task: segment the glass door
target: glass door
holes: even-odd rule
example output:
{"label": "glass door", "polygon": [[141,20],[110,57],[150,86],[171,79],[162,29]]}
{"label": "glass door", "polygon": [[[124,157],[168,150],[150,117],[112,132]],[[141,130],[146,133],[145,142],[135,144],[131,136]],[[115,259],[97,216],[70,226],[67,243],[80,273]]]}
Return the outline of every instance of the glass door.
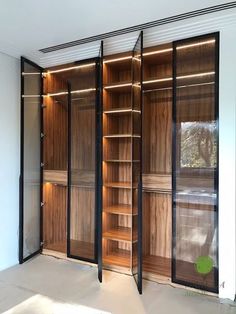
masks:
{"label": "glass door", "polygon": [[173,137],[173,245],[172,278],[174,282],[200,289],[217,292],[218,288],[218,229],[217,225],[218,213],[218,34],[213,34],[175,42],[173,49],[174,57],[173,77],[174,75],[173,96],[174,101],[173,110],[174,128]]}
{"label": "glass door", "polygon": [[132,164],[131,163],[132,171],[132,244],[132,264],[131,269],[140,294],[142,293],[142,174],[142,136],[142,114],[142,64],[143,40],[143,32],[141,32],[133,50],[132,63],[132,119],[131,123],[132,135],[132,150],[131,154]]}
{"label": "glass door", "polygon": [[97,106],[96,117],[96,124],[97,128],[96,135],[96,148],[97,154],[96,152],[97,159],[96,163],[97,165],[96,188],[96,193],[97,215],[98,213],[97,220],[97,236],[98,240],[97,245],[98,269],[98,281],[102,282],[102,228],[102,162],[103,158],[102,153],[102,128],[103,96],[103,41],[101,41],[99,56],[98,61],[99,64],[98,69],[98,73],[97,77],[98,81]]}
{"label": "glass door", "polygon": [[97,186],[96,182],[97,178],[96,141],[96,121],[98,102],[98,83],[97,76],[99,65],[98,59],[90,59],[78,63],[76,70],[66,78],[69,83],[68,96],[69,103],[68,140],[69,145],[68,150],[68,234],[67,250],[69,258],[70,257],[90,262],[97,263],[97,209],[96,190]]}
{"label": "glass door", "polygon": [[21,157],[20,190],[20,213],[19,220],[20,224],[19,229],[19,262],[22,263],[41,251],[41,240],[41,223],[42,179],[42,148],[41,150],[42,145],[41,141],[42,137],[42,68],[30,61],[24,58],[21,58]]}

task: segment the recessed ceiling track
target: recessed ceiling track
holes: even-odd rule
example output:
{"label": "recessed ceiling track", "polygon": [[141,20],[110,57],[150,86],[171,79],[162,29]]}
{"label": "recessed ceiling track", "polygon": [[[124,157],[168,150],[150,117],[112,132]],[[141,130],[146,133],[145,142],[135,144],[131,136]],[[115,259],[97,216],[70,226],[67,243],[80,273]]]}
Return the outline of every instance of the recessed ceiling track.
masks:
{"label": "recessed ceiling track", "polygon": [[102,40],[107,38],[116,36],[129,33],[131,32],[143,30],[149,28],[158,26],[174,22],[180,21],[186,19],[220,11],[235,8],[236,6],[236,1],[214,6],[181,14],[173,16],[142,24],[110,32],[73,41],[62,44],[57,45],[41,49],[39,51],[44,53],[48,53],[75,46],[88,43],[99,40]]}

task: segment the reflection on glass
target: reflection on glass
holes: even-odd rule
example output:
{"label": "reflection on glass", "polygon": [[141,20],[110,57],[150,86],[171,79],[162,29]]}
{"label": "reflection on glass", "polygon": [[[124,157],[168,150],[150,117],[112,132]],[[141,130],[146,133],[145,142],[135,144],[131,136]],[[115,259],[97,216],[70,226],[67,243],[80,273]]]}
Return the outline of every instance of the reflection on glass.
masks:
{"label": "reflection on glass", "polygon": [[[89,92],[88,91],[77,94],[72,94],[71,105],[71,189],[70,229],[70,255],[93,261],[95,258],[95,217],[96,212],[95,205],[95,158],[96,154],[95,150],[96,144],[96,89]],[[95,67],[91,73],[91,68],[84,68],[75,78],[71,80],[73,88],[78,89],[82,87],[81,82],[83,82],[83,88],[95,88]]]}
{"label": "reflection on glass", "polygon": [[181,122],[180,128],[181,148],[181,155],[180,153],[181,158],[180,163],[181,168],[216,168],[216,152],[217,148],[216,137],[216,125],[215,121],[203,122],[196,121],[194,122]]}
{"label": "reflection on glass", "polygon": [[[141,104],[142,100],[141,91],[141,68],[142,38],[142,34],[141,34],[134,48],[132,62],[133,76],[132,99],[133,97],[132,108],[133,109],[132,116],[132,133],[140,136],[140,137],[132,139],[132,160],[140,160],[141,147]],[[140,179],[141,167],[140,162],[132,162],[132,185],[134,189],[132,191],[132,211],[133,215],[132,222],[132,241],[133,239],[132,248],[132,272],[137,283],[139,292],[142,290],[141,273],[140,269],[141,265],[141,252],[139,251],[138,238],[138,218],[141,218],[141,208],[138,208],[138,184]]]}
{"label": "reflection on glass", "polygon": [[36,69],[32,66],[25,62],[24,65],[24,72],[29,73],[24,76],[24,96],[29,96],[24,99],[24,129],[23,140],[24,145],[23,149],[24,155],[23,192],[23,215],[24,219],[23,232],[23,258],[26,258],[40,249],[40,134],[41,130],[40,125],[40,111],[41,101],[40,94],[41,90],[40,82],[41,80],[40,71]]}
{"label": "reflection on glass", "polygon": [[182,282],[211,290],[217,290],[217,229],[216,225],[217,211],[217,193],[215,184],[217,172],[217,131],[215,105],[215,41],[211,40],[201,45],[196,45],[199,41],[193,40],[181,50],[181,44],[177,46],[176,55],[176,76],[181,78],[176,80],[176,134],[174,139],[176,146],[175,175],[174,191],[175,225],[176,234],[174,239],[175,275],[176,282]]}

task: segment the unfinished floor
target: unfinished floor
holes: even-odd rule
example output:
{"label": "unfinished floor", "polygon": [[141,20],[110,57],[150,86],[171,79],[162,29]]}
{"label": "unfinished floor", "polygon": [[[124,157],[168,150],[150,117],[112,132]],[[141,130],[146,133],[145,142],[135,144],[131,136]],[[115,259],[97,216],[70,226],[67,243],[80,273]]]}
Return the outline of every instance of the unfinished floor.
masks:
{"label": "unfinished floor", "polygon": [[97,280],[97,268],[80,264],[76,262],[63,260],[48,256],[39,255],[32,260],[25,263],[0,272],[0,313],[14,314],[18,313],[27,314],[70,314],[81,313],[90,314],[105,313],[130,314],[149,313],[168,314],[172,313],[177,314],[231,314],[236,313],[236,304],[221,304],[217,298],[203,295],[172,287],[167,285],[163,285],[148,281],[144,281],[144,292],[141,297],[138,293],[133,278],[129,276],[108,271],[104,271],[104,280],[101,285]]}

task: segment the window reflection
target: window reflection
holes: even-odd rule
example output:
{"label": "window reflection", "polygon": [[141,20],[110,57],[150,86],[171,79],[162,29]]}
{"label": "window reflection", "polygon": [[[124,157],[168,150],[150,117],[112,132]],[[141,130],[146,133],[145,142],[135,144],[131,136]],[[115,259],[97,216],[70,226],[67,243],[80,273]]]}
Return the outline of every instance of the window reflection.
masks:
{"label": "window reflection", "polygon": [[181,122],[180,132],[181,142],[180,147],[181,145],[180,164],[181,168],[216,168],[216,151],[217,147],[216,138],[216,125],[215,121],[203,122],[196,121],[194,122]]}

